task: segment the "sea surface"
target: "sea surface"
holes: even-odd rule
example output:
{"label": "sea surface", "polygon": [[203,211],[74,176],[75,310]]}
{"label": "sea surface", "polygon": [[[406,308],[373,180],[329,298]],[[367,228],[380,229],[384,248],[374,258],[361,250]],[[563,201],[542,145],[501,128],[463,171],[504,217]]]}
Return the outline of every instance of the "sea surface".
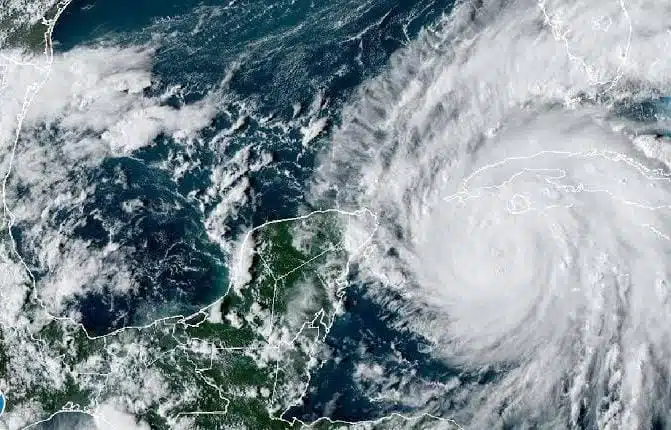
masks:
{"label": "sea surface", "polygon": [[[340,110],[359,84],[383,70],[392,54],[435,24],[451,8],[451,0],[373,0],[179,1],[149,0],[98,1],[74,0],[60,18],[53,34],[57,56],[85,48],[121,47],[151,50],[151,83],[142,90],[149,98],[173,92],[162,103],[178,107],[193,105],[209,97],[215,99],[217,114],[186,148],[168,135],[159,135],[152,144],[120,156],[111,157],[86,173],[88,182],[96,184],[95,192],[81,207],[86,220],[69,234],[105,248],[113,228],[116,243],[133,251],[133,258],[143,270],[137,295],[89,294],[76,305],[84,325],[91,334],[103,334],[124,326],[147,323],[156,318],[194,311],[227,291],[230,255],[208,235],[206,218],[215,208],[216,201],[200,199],[212,185],[212,172],[240,156],[243,149],[246,166],[256,166],[230,181],[246,181],[234,213],[221,221],[227,230],[224,239],[233,242],[244,230],[267,221],[294,216],[314,209],[306,198],[318,154],[328,149],[331,129],[339,123]],[[455,370],[431,359],[420,339],[388,324],[393,318],[366,296],[364,284],[351,288],[343,317],[337,320],[326,341],[333,354],[313,376],[304,405],[289,410],[285,417],[309,420],[322,416],[351,421],[378,418],[390,412],[411,412],[411,406],[398,406],[394,399],[371,400],[368,393],[380,387],[360,385],[355,366],[380,361],[390,370],[433,384],[450,380]],[[125,201],[142,203],[132,212],[122,210]]]}
{"label": "sea surface", "polygon": [[[2,87],[18,113],[25,86],[52,72],[22,122],[6,196],[12,203],[12,242],[21,258],[9,303],[21,325],[40,325],[43,313],[29,314],[24,308],[40,310],[68,324],[81,323],[89,337],[83,345],[98,345],[113,365],[119,362],[111,339],[157,338],[152,330],[165,324],[168,345],[180,328],[200,362],[185,354],[191,376],[208,370],[232,383],[202,396],[194,412],[206,427],[230,393],[237,397],[225,419],[243,416],[282,427],[323,418],[356,423],[388,417],[375,425],[444,428],[455,420],[467,428],[669,428],[670,284],[669,280],[671,167],[671,62],[659,54],[671,42],[664,3],[531,1],[375,0],[73,1],[59,19],[53,33],[55,55],[48,69],[14,60],[24,54],[7,51],[7,66],[18,86]],[[253,370],[240,366],[240,382],[212,364],[215,352],[240,349],[197,337],[212,325],[230,324],[246,338],[251,325],[262,336],[244,351],[256,354]],[[32,364],[52,369],[47,359],[22,362],[34,333],[26,328],[11,365],[28,369],[18,385],[33,380]],[[338,209],[338,221],[298,222],[292,231],[279,222],[247,234],[266,223],[326,209]],[[314,287],[319,277],[339,315],[327,326]],[[278,296],[290,275],[331,252],[323,273],[298,278]],[[254,278],[259,290],[244,289],[244,306],[216,300]],[[340,238],[337,247],[312,258],[313,240]],[[347,254],[346,288],[329,276]],[[2,419],[11,418],[14,393],[2,387],[8,408]],[[297,366],[268,366],[276,353]],[[290,295],[295,315],[275,310]],[[70,426],[64,413],[44,426]],[[42,337],[58,347],[61,338],[45,330]],[[169,375],[182,365],[166,360]],[[162,357],[187,347],[181,342]],[[144,369],[144,351],[135,361]],[[170,410],[176,420],[183,409]]]}

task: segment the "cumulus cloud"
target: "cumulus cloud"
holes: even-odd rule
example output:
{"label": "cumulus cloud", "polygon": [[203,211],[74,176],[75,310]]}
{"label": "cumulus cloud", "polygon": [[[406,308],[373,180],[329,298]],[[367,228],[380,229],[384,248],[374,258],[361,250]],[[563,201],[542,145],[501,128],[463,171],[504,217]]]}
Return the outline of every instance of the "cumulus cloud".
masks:
{"label": "cumulus cloud", "polygon": [[43,123],[50,125],[55,124],[64,129],[91,132],[97,135],[108,150],[114,154],[128,154],[144,146],[151,144],[154,138],[161,133],[182,136],[192,134],[208,125],[216,112],[216,102],[212,99],[214,95],[192,104],[186,105],[180,109],[161,103],[162,97],[146,97],[142,91],[151,86],[151,66],[152,50],[145,48],[81,47],[56,56],[51,67],[50,78],[45,84],[28,113],[26,120],[27,126]]}
{"label": "cumulus cloud", "polygon": [[106,429],[141,430],[147,430],[151,427],[143,421],[138,422],[135,417],[135,416],[111,402],[109,402],[99,406],[95,411],[94,416],[96,427],[101,430]]}
{"label": "cumulus cloud", "polygon": [[111,157],[128,156],[140,148],[154,144],[156,138],[162,134],[182,143],[195,139],[199,131],[208,126],[218,111],[219,93],[215,90],[201,100],[178,107],[167,104],[166,100],[176,89],[169,89],[165,95],[150,95],[152,50],[144,47],[83,47],[55,55],[51,64],[43,64],[27,54],[17,51],[0,51],[0,71],[4,85],[0,86],[0,101],[4,107],[0,122],[1,149],[0,162],[3,174],[11,170],[5,196],[11,215],[21,230],[21,252],[44,273],[37,285],[39,293],[51,312],[59,314],[72,299],[94,292],[132,293],[135,287],[132,249],[114,244],[110,225],[110,241],[105,247],[72,237],[72,231],[82,225],[84,206],[96,192],[97,183],[91,181],[91,172]]}
{"label": "cumulus cloud", "polygon": [[[617,103],[631,103],[669,93],[668,58],[658,55],[671,38],[661,17],[669,13],[668,6],[649,2],[486,2],[459,4],[438,28],[393,57],[387,71],[363,86],[355,101],[344,111],[342,124],[335,132],[333,149],[324,158],[314,188],[316,198],[334,194],[342,207],[367,207],[379,214],[376,250],[361,260],[362,274],[381,285],[370,293],[384,296],[389,289],[401,294],[409,305],[396,310],[410,313],[404,324],[433,342],[435,354],[469,374],[485,368],[495,369],[498,376],[486,381],[463,383],[440,404],[431,404],[472,428],[545,425],[553,427],[650,428],[653,422],[665,422],[671,401],[665,382],[669,376],[671,311],[668,296],[671,242],[671,189],[662,138],[637,136],[639,126],[614,115]],[[346,234],[356,237],[378,225],[355,222]]]}

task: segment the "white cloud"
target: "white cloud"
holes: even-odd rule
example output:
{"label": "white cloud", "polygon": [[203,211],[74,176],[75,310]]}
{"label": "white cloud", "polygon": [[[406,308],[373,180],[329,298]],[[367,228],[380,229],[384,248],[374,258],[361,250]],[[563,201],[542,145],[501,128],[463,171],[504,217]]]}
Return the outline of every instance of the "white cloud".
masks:
{"label": "white cloud", "polygon": [[137,422],[135,416],[129,413],[113,403],[108,402],[99,406],[95,411],[94,416],[96,426],[100,430],[147,430],[150,428],[148,424],[144,422]]}
{"label": "white cloud", "polygon": [[[601,428],[648,428],[654,416],[666,416],[671,398],[658,395],[669,373],[666,363],[671,357],[669,291],[671,236],[671,182],[661,168],[666,156],[660,145],[632,136],[635,126],[611,115],[612,102],[635,98],[640,100],[671,91],[670,58],[658,55],[671,40],[662,17],[670,12],[667,4],[598,1],[566,4],[559,1],[501,3],[486,0],[478,11],[471,3],[461,3],[439,27],[393,57],[387,72],[365,84],[354,102],[346,108],[331,151],[325,155],[314,190],[317,197],[331,187],[344,207],[367,207],[379,214],[378,248],[361,259],[363,274],[382,283],[381,290],[368,290],[381,298],[392,288],[410,304],[395,310],[408,316],[402,323],[434,342],[434,354],[470,372],[505,366],[510,368],[489,382],[461,385],[457,396],[461,406],[449,411],[474,428],[497,427],[505,421],[528,425],[574,425],[580,416]],[[375,229],[376,224],[355,219],[346,230],[352,241]]]}
{"label": "white cloud", "polygon": [[231,279],[231,286],[236,294],[241,294],[241,290],[250,282],[252,278],[251,271],[256,244],[255,243],[254,236],[249,232],[242,235],[240,241],[233,249],[232,256],[233,254],[230,277]]}
{"label": "white cloud", "polygon": [[50,78],[42,89],[35,103],[28,112],[27,126],[40,123],[55,124],[66,129],[100,133],[100,138],[113,154],[127,154],[149,144],[160,133],[172,134],[177,133],[183,138],[207,126],[216,112],[216,104],[211,95],[205,99],[178,109],[161,103],[161,97],[151,98],[143,96],[143,90],[151,86],[151,50],[144,48],[87,47],[74,49],[54,58]]}
{"label": "white cloud", "polygon": [[[103,249],[90,243],[68,237],[82,218],[78,213],[95,192],[95,185],[89,183],[88,174],[108,157],[128,154],[151,143],[161,133],[173,136],[178,142],[186,142],[195,137],[197,132],[208,125],[216,113],[219,94],[215,90],[203,99],[178,109],[165,104],[163,95],[152,97],[145,95],[144,90],[152,85],[151,66],[152,51],[146,48],[84,47],[55,55],[50,71],[30,64],[33,58],[17,51],[3,51],[0,60],[0,70],[7,85],[0,85],[0,102],[4,106],[0,120],[0,164],[5,172],[12,160],[12,174],[8,183],[7,200],[9,207],[21,226],[24,249],[31,249],[41,268],[46,270],[46,276],[37,284],[41,296],[55,314],[63,313],[65,304],[75,297],[108,289],[117,294],[129,294],[134,288],[132,261],[128,260],[131,249],[125,249],[111,243]],[[35,85],[46,77],[46,81],[29,106],[24,117],[19,116]],[[22,127],[19,143],[13,158],[11,149],[16,128],[20,123]],[[60,218],[64,212],[72,214],[64,220]],[[167,94],[179,91],[172,87]]]}

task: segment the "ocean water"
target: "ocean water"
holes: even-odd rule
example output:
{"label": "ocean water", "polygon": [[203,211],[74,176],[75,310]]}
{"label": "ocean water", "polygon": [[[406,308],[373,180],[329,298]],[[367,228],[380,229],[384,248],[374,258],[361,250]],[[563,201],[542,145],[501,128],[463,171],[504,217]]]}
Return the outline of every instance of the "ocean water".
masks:
{"label": "ocean water", "polygon": [[[432,393],[432,386],[446,385],[458,378],[467,383],[479,379],[485,381],[494,377],[494,372],[472,375],[461,371],[458,367],[432,357],[425,340],[398,326],[396,315],[385,306],[366,295],[366,285],[354,284],[348,292],[345,302],[346,313],[335,321],[326,343],[332,356],[313,376],[303,403],[289,410],[284,414],[284,418],[298,418],[304,421],[312,421],[324,416],[348,422],[378,419],[392,413],[404,413],[410,416],[421,404],[440,400],[440,393],[429,394],[430,398],[422,398],[421,391]],[[417,406],[393,394],[404,392],[413,385],[417,391]],[[388,301],[403,301],[400,297],[387,297]],[[435,409],[434,414],[441,416],[440,409]],[[366,375],[366,370],[372,370],[371,375]]]}
{"label": "ocean water", "polygon": [[[665,5],[621,2],[377,1],[79,1],[72,1],[55,28],[52,76],[24,120],[8,194],[17,220],[12,236],[40,291],[30,294],[30,282],[17,276],[16,302],[38,300],[49,313],[79,321],[92,336],[168,316],[190,314],[220,297],[239,274],[230,264],[247,251],[240,239],[256,225],[321,209],[365,210],[376,216],[350,217],[341,225],[342,245],[353,258],[342,312],[329,329],[304,394],[299,381],[287,397],[298,402],[282,412],[284,420],[375,420],[396,413],[432,419],[430,426],[444,426],[453,418],[468,428],[670,428],[668,386],[669,256],[670,99],[669,60],[658,55],[669,42]],[[243,394],[263,398],[262,383]],[[65,413],[46,425],[69,426]],[[40,67],[18,67],[42,74]],[[85,427],[89,418],[73,417]]]}
{"label": "ocean water", "polygon": [[[220,242],[234,242],[245,229],[271,220],[289,217],[314,209],[307,197],[317,155],[329,146],[330,130],[340,122],[340,110],[359,84],[386,68],[389,57],[450,11],[450,0],[386,1],[287,1],[175,2],[155,1],[93,2],[74,0],[59,20],[53,35],[57,56],[89,49],[121,48],[149,51],[150,82],[140,84],[143,97],[160,99],[160,106],[183,108],[206,101],[216,107],[208,122],[186,144],[168,133],[159,133],[150,144],[105,159],[94,168],[80,170],[83,182],[96,187],[76,208],[62,208],[56,222],[75,226],[65,234],[102,251],[111,245],[128,251],[137,287],[132,294],[111,294],[105,289],[68,302],[90,334],[100,335],[125,326],[149,323],[155,318],[192,312],[225,293],[228,283],[230,254]],[[326,342],[335,355],[313,376],[305,404],[288,411],[284,418],[310,420],[322,415],[341,420],[375,419],[391,412],[411,412],[411,406],[398,405],[391,399],[373,403],[368,397],[377,387],[362,387],[356,380],[355,362],[387,362],[391,370],[433,383],[448,381],[454,370],[430,359],[428,352],[421,352],[421,339],[386,325],[384,310],[366,298],[362,289],[355,288]],[[208,232],[208,219],[230,192],[240,202],[226,218],[213,218],[226,232],[216,240]],[[222,167],[228,186],[215,198],[205,198],[213,186],[213,172]],[[402,355],[407,364],[390,363],[390,354]],[[360,343],[366,343],[366,354],[360,354]],[[22,254],[31,256],[27,245]]]}
{"label": "ocean water", "polygon": [[[329,130],[338,120],[339,108],[359,83],[378,72],[392,54],[448,10],[449,1],[376,2],[254,1],[166,3],[162,1],[94,2],[75,1],[68,7],[55,28],[53,36],[57,55],[86,47],[136,47],[151,50],[151,84],[142,90],[147,97],[158,97],[177,87],[179,93],[163,98],[162,105],[184,107],[210,97],[217,111],[186,149],[166,134],[159,134],[150,145],[108,160],[84,174],[87,182],[98,184],[95,191],[80,208],[86,218],[70,233],[101,248],[107,244],[113,228],[117,246],[132,249],[132,258],[142,269],[136,295],[89,294],[76,306],[86,328],[97,335],[130,324],[142,324],[161,316],[194,311],[224,292],[227,284],[226,256],[206,233],[203,218],[214,208],[198,199],[211,185],[211,172],[231,160],[244,148],[247,165],[264,164],[245,175],[244,203],[237,207],[235,215],[226,219],[226,239],[233,241],[242,226],[249,227],[270,220],[288,217],[308,208],[305,197],[315,154],[327,143]],[[141,208],[129,213],[122,210],[123,202],[142,201]],[[234,130],[223,145],[219,140],[225,130]],[[177,180],[170,174],[183,168],[184,172]],[[262,157],[272,157],[272,162],[260,163]]]}

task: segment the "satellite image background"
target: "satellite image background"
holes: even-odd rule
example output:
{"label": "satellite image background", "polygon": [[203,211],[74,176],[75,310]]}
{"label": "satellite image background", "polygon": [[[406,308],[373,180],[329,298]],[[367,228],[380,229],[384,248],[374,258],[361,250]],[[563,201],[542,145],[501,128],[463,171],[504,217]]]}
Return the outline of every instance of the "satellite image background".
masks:
{"label": "satellite image background", "polygon": [[670,5],[662,1],[432,1],[428,0],[36,1],[0,0],[0,170],[2,177],[3,222],[0,229],[0,428],[15,429],[671,429],[671,188],[669,140],[671,122]]}

